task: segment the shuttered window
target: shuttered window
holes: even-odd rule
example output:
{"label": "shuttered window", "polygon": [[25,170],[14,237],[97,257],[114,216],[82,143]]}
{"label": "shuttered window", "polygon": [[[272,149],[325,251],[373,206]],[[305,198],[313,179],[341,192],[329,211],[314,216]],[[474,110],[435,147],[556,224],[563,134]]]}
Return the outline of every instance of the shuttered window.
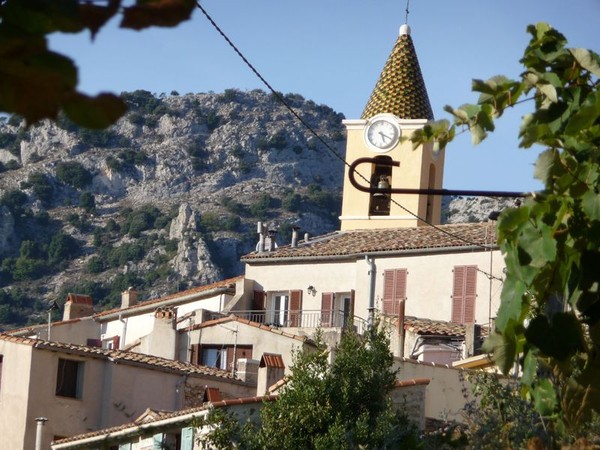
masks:
{"label": "shuttered window", "polygon": [[454,266],[454,281],[452,295],[452,314],[451,321],[455,323],[467,324],[475,322],[475,306],[477,291],[477,266]]}
{"label": "shuttered window", "polygon": [[194,444],[194,429],[191,427],[185,427],[187,428],[182,428],[181,433],[181,450],[193,450]]}
{"label": "shuttered window", "polygon": [[289,323],[290,321],[289,327],[297,327],[301,326],[302,308],[302,290],[294,290],[290,292]]}
{"label": "shuttered window", "polygon": [[388,315],[398,315],[401,311],[401,304],[406,298],[407,269],[384,270],[384,280],[383,309],[383,314]]}
{"label": "shuttered window", "polygon": [[333,326],[333,320],[334,298],[334,293],[328,292],[330,293],[322,293],[321,310],[321,326],[325,327],[329,327]]}

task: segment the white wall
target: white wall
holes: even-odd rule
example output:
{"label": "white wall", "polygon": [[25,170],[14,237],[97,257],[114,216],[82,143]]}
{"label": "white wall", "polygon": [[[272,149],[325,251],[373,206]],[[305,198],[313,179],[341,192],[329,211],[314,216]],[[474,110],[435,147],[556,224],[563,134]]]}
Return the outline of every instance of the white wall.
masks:
{"label": "white wall", "polygon": [[[408,272],[407,279],[407,292],[406,315],[436,320],[451,321],[453,268],[458,265],[474,265],[497,278],[502,278],[503,260],[499,251],[494,251],[490,261],[490,252],[473,251],[447,254],[437,254],[431,253],[398,257],[376,257],[372,258],[376,267],[375,307],[380,309],[383,295],[383,278],[384,270],[406,268]],[[321,294],[325,292],[348,292],[355,289],[355,315],[364,319],[368,317],[370,275],[368,265],[363,257],[352,261],[315,262],[309,263],[246,264],[246,277],[256,282],[257,287],[267,291],[282,291],[299,289],[303,291],[303,310],[321,310]],[[487,324],[490,318],[495,316],[500,300],[501,282],[493,278],[491,283],[484,273],[478,272],[477,284],[476,321],[480,324]],[[317,291],[315,296],[307,294],[307,288],[311,284]]]}

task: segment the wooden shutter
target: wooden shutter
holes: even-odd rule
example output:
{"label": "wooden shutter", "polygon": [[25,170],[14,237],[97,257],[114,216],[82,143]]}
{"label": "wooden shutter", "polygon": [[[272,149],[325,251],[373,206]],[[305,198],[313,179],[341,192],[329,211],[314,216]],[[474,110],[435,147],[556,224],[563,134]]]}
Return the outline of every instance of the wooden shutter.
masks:
{"label": "wooden shutter", "polygon": [[350,297],[350,307],[348,313],[351,323],[352,325],[354,321],[355,299],[355,290],[351,290]]}
{"label": "wooden shutter", "polygon": [[290,292],[289,320],[291,327],[297,327],[301,326],[302,304],[302,290],[295,290]]}
{"label": "wooden shutter", "polygon": [[476,280],[477,282],[477,266],[455,266],[454,271],[454,282],[452,294],[452,310],[451,321],[457,323],[465,324],[475,322],[475,306],[477,291]]}
{"label": "wooden shutter", "polygon": [[407,270],[405,269],[384,270],[384,283],[383,306],[383,314],[388,315],[398,315],[400,312],[400,302],[405,300],[406,296],[406,286]]}
{"label": "wooden shutter", "polygon": [[328,293],[322,293],[321,312],[321,326],[326,327],[331,327],[333,322],[333,316],[334,294],[330,292]]}
{"label": "wooden shutter", "polygon": [[200,344],[192,344],[190,350],[190,363],[197,365],[201,365],[200,364],[201,355]]}
{"label": "wooden shutter", "polygon": [[114,350],[118,350],[120,347],[120,337],[121,336],[117,335],[112,338],[113,348]]}
{"label": "wooden shutter", "polygon": [[180,445],[181,450],[193,450],[194,444],[194,428],[192,427],[185,427],[187,428],[182,428],[181,433],[181,447]]}
{"label": "wooden shutter", "polygon": [[237,371],[237,360],[244,358],[252,359],[252,346],[235,346],[235,356],[234,353],[234,346],[226,346],[227,357],[227,361],[226,370],[231,370],[234,364]]}
{"label": "wooden shutter", "polygon": [[265,292],[256,290],[254,292],[253,305],[252,309],[257,310],[261,310],[261,311],[265,309]]}

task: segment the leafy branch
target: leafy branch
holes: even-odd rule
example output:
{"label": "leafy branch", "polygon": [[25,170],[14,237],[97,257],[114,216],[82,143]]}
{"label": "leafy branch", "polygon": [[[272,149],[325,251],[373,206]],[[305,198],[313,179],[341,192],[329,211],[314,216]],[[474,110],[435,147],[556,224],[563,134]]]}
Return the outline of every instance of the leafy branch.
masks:
{"label": "leafy branch", "polygon": [[88,30],[92,40],[109,20],[118,14],[122,15],[120,27],[140,30],[151,26],[172,27],[189,18],[194,7],[194,0],[138,0],[131,6],[122,7],[122,0],[106,0],[93,2],[74,0],[2,0],[0,4],[0,111],[24,117],[29,124],[45,119],[56,119],[61,110],[76,124],[90,128],[104,128],[112,124],[126,112],[126,104],[112,93],[101,93],[96,96],[89,96],[77,91],[78,72],[74,62],[69,58],[48,48],[47,36],[54,32],[75,33]]}

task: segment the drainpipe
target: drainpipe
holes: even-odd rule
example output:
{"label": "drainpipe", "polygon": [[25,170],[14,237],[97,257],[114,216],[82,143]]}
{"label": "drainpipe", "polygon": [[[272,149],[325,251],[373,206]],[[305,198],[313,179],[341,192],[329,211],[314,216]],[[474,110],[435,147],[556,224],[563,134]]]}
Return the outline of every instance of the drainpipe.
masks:
{"label": "drainpipe", "polygon": [[365,256],[365,262],[369,265],[369,269],[368,273],[370,277],[369,282],[369,286],[368,297],[369,301],[368,312],[368,327],[371,328],[374,324],[375,320],[374,313],[375,309],[374,302],[375,284],[376,268],[373,260],[366,255]]}
{"label": "drainpipe", "polygon": [[36,433],[35,450],[42,450],[42,441],[43,429],[45,422],[49,419],[45,417],[39,417],[34,420],[37,422]]}
{"label": "drainpipe", "polygon": [[126,343],[127,322],[127,319],[123,319],[121,314],[120,316],[119,314],[119,321],[123,324],[122,333],[122,343],[120,344],[120,348],[121,348],[125,347]]}

